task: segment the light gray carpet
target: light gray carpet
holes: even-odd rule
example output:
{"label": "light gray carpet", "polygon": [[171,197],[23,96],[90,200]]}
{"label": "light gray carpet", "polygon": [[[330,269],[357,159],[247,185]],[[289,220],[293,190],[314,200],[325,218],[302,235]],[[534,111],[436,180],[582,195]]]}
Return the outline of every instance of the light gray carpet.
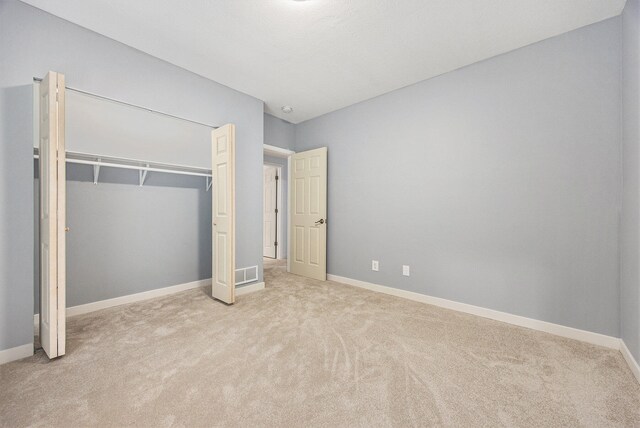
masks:
{"label": "light gray carpet", "polygon": [[42,354],[0,367],[0,426],[291,426],[640,426],[640,387],[618,352],[501,323],[330,282],[309,281],[286,273],[283,266],[270,262],[266,272],[267,290],[239,297],[232,307],[211,300],[204,290],[193,290],[140,303],[105,310],[68,319],[67,356],[49,363]]}

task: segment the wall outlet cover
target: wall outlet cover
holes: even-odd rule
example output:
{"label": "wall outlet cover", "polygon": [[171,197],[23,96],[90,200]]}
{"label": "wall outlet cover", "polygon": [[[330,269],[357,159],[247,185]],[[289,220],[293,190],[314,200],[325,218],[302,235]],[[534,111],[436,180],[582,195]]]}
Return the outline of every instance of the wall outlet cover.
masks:
{"label": "wall outlet cover", "polygon": [[403,265],[402,270],[403,277],[404,276],[410,276],[410,266],[408,265]]}
{"label": "wall outlet cover", "polygon": [[372,271],[379,271],[379,261],[376,260],[372,260]]}

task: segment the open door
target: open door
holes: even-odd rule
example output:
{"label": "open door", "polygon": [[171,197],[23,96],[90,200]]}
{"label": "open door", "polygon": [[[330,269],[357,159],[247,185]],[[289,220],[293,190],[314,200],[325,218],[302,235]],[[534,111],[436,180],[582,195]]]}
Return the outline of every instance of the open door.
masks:
{"label": "open door", "polygon": [[298,153],[291,156],[290,188],[290,246],[289,253],[290,272],[299,275],[320,280],[326,280],[326,255],[327,191],[327,147]]}
{"label": "open door", "polygon": [[40,221],[40,340],[42,347],[49,358],[59,357],[65,354],[66,314],[65,226],[65,117],[64,113],[65,97],[64,75],[50,71],[41,82],[39,90],[39,141]]}
{"label": "open door", "polygon": [[277,239],[278,230],[277,221],[278,212],[277,208],[278,188],[278,167],[270,166],[265,165],[263,168],[264,175],[263,188],[263,203],[264,207],[263,218],[263,257],[277,258],[277,248],[278,244]]}
{"label": "open door", "polygon": [[212,169],[213,189],[212,196],[213,219],[212,235],[213,255],[212,296],[228,304],[234,303],[235,297],[235,125],[228,124],[212,131]]}

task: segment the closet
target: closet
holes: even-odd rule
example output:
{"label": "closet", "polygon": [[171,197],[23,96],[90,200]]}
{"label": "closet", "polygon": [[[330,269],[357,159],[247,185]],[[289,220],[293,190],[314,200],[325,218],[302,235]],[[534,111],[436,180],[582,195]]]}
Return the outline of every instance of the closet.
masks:
{"label": "closet", "polygon": [[226,303],[234,303],[236,286],[257,280],[257,266],[235,269],[235,129],[234,125],[214,126],[68,86],[62,73],[49,72],[44,79],[34,79],[34,139],[36,215],[36,295],[34,311],[37,315],[41,345],[50,358],[65,355],[65,319],[74,309],[166,288],[212,283],[213,297]]}

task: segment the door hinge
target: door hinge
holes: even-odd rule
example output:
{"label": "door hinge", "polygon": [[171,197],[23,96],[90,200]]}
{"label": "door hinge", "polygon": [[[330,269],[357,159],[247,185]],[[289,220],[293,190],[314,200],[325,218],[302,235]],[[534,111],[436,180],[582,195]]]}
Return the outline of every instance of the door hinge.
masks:
{"label": "door hinge", "polygon": [[279,176],[277,174],[275,177],[275,180],[279,180]]}
{"label": "door hinge", "polygon": [[278,246],[278,242],[276,242],[278,241],[274,242],[274,246]]}
{"label": "door hinge", "polygon": [[278,213],[278,209],[277,208],[274,210],[276,214]]}

